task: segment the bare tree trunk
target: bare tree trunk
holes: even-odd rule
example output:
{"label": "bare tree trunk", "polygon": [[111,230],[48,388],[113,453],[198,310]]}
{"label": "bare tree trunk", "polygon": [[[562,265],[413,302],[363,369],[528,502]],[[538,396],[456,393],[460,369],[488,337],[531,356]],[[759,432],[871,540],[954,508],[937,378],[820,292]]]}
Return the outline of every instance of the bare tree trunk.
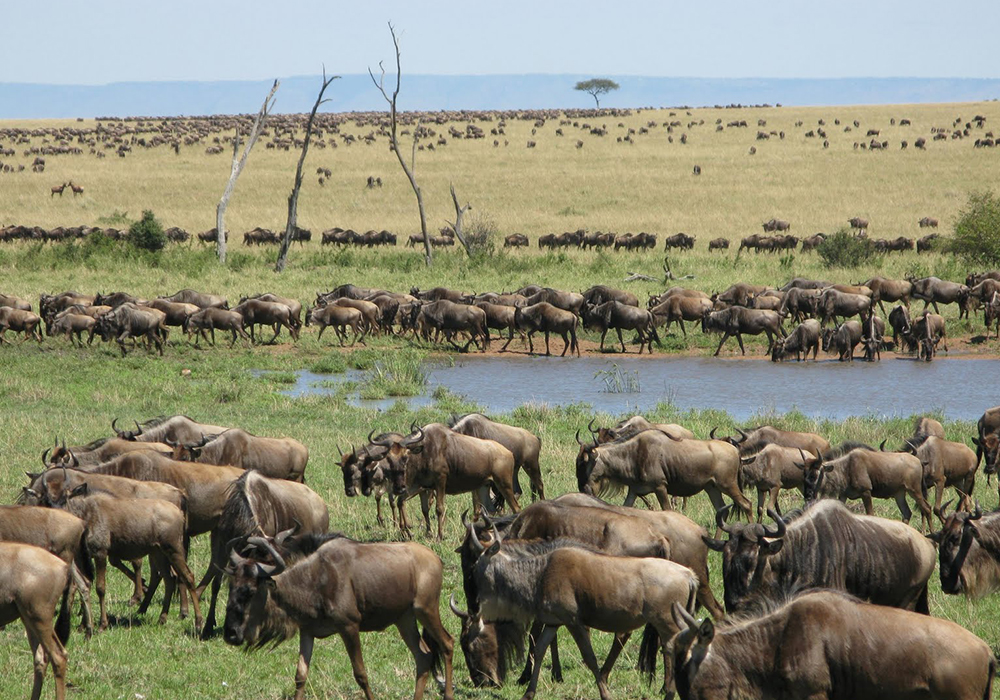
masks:
{"label": "bare tree trunk", "polygon": [[217,251],[220,262],[226,264],[226,233],[224,221],[225,212],[237,180],[244,167],[249,154],[257,139],[264,120],[273,105],[273,97],[280,83],[276,79],[271,89],[255,119],[244,150],[241,157],[237,158],[239,151],[239,131],[238,128],[234,139],[234,147],[231,174],[224,192],[217,206],[216,219],[217,241]]}
{"label": "bare tree trunk", "polygon": [[472,209],[471,204],[460,206],[458,198],[453,184],[450,184],[450,191],[455,209],[456,215],[454,223],[448,222],[452,227],[456,235],[468,254],[471,258],[473,252],[465,238],[462,227],[462,220],[466,211]]}
{"label": "bare tree trunk", "polygon": [[289,248],[292,238],[297,227],[297,205],[300,188],[302,181],[302,170],[309,146],[316,113],[320,105],[324,102],[323,96],[328,86],[341,76],[332,76],[327,79],[324,66],[322,86],[307,123],[303,148],[297,166],[293,189],[288,199],[288,214],[285,232],[281,244],[274,272],[281,273],[285,267]]}
{"label": "bare tree trunk", "polygon": [[[369,74],[374,83],[390,106],[391,132],[391,148],[396,155],[403,170],[409,181],[417,199],[421,226],[421,232],[424,240],[425,256],[425,265],[430,266],[432,262],[432,255],[425,214],[422,192],[416,181],[412,167],[408,166],[399,148],[397,136],[397,112],[396,103],[400,87],[401,75],[399,43],[391,23],[388,24],[394,44],[396,54],[397,72],[396,86],[390,98],[384,87],[385,71],[380,61],[381,77],[377,81],[369,67]],[[412,159],[415,164],[416,140],[416,130],[415,128]]]}

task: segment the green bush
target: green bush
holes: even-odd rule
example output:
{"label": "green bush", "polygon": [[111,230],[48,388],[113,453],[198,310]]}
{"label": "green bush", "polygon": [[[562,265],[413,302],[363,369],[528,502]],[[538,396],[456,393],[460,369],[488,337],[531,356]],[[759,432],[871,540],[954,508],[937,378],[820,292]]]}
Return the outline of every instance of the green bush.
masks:
{"label": "green bush", "polygon": [[954,236],[950,242],[949,249],[967,262],[992,267],[1000,264],[1000,199],[991,191],[971,193],[964,209],[960,211],[959,218],[954,228]]}
{"label": "green bush", "polygon": [[497,225],[492,219],[486,216],[476,216],[471,218],[463,234],[469,246],[470,255],[488,257],[493,255],[496,249]]}
{"label": "green bush", "polygon": [[144,210],[140,221],[133,223],[129,229],[129,241],[136,247],[143,250],[155,252],[161,250],[165,247],[167,240],[162,226],[151,210]]}
{"label": "green bush", "polygon": [[869,263],[879,255],[871,239],[853,234],[846,229],[842,228],[833,235],[827,238],[818,246],[817,251],[825,267],[855,268]]}

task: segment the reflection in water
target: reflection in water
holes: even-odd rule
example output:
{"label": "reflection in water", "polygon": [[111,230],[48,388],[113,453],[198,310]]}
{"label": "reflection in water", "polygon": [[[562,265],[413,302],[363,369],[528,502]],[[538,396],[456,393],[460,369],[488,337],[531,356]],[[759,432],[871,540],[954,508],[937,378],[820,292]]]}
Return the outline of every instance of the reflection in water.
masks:
{"label": "reflection in water", "polygon": [[[608,358],[464,357],[452,366],[430,366],[426,396],[404,399],[420,406],[430,403],[429,394],[440,385],[493,413],[505,412],[527,402],[554,405],[588,403],[597,410],[614,414],[646,410],[667,399],[682,409],[720,409],[741,420],[763,410],[784,412],[795,409],[809,416],[839,419],[857,415],[902,416],[941,410],[950,419],[977,419],[987,407],[1000,404],[992,379],[1000,370],[1000,360],[948,360],[926,363],[907,360],[887,360],[879,363],[795,362],[780,364],[757,360],[681,357],[642,359],[616,356],[613,361],[624,371],[638,370],[640,393],[606,393],[604,381],[595,374],[612,367]],[[298,372],[298,384],[281,393],[292,396],[314,393],[333,393],[335,389],[313,386],[319,382],[361,380],[364,374],[355,370],[345,375],[320,375]],[[353,396],[351,404],[382,409],[401,399],[362,401]]]}

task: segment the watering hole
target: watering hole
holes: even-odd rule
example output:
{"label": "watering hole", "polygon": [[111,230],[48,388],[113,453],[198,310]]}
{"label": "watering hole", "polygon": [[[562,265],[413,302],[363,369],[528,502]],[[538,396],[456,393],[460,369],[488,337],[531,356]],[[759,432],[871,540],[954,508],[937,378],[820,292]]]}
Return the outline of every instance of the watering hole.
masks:
{"label": "watering hole", "polygon": [[[666,400],[681,409],[722,409],[741,421],[763,411],[787,412],[795,409],[810,417],[840,420],[854,415],[903,416],[936,411],[951,419],[977,420],[985,407],[1000,403],[994,381],[1000,371],[1000,360],[957,359],[927,363],[901,359],[870,363],[809,362],[776,364],[760,360],[684,357],[658,358],[585,358],[493,357],[464,357],[447,366],[430,362],[426,367],[429,379],[421,396],[362,401],[355,392],[347,398],[352,405],[379,409],[403,400],[414,407],[430,404],[432,391],[440,385],[493,413],[507,412],[527,402],[555,406],[579,403],[590,404],[595,410],[613,414],[647,410]],[[303,370],[296,372],[296,382],[280,393],[293,397],[321,393],[335,393],[338,382],[364,381],[365,371],[354,370],[334,375],[322,375]],[[605,375],[614,365],[633,383],[637,378],[639,392],[609,392]]]}

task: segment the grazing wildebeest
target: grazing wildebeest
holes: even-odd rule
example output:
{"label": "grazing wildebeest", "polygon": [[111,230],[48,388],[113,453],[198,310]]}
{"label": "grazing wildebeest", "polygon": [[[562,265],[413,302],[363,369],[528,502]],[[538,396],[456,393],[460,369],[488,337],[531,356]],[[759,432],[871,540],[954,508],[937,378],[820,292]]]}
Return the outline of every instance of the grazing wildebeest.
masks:
{"label": "grazing wildebeest", "polygon": [[786,524],[776,512],[768,512],[777,524],[774,530],[760,524],[725,523],[725,510],[717,513],[718,524],[729,536],[729,540],[707,539],[706,543],[710,548],[723,553],[723,574],[727,612],[736,612],[753,600],[777,600],[793,591],[814,588],[830,588],[856,595],[873,603],[928,613],[927,584],[934,570],[935,548],[930,541],[905,524],[873,516],[852,514],[839,500],[823,500],[808,506],[802,514]]}
{"label": "grazing wildebeest", "polygon": [[951,700],[980,700],[990,697],[997,663],[988,644],[953,622],[865,603],[839,592],[818,591],[802,594],[760,618],[719,625],[718,631],[709,619],[700,624],[680,607],[673,608],[679,633],[674,642],[676,681],[681,700],[723,700],[727,698],[769,698],[786,697],[839,700],[906,700],[929,697]]}
{"label": "grazing wildebeest", "polygon": [[925,227],[937,228],[939,224],[938,219],[931,217],[925,216],[918,221],[920,228],[927,228]]}
{"label": "grazing wildebeest", "polygon": [[804,465],[805,495],[807,503],[818,499],[837,499],[845,503],[847,499],[862,499],[867,515],[874,515],[872,498],[894,499],[899,509],[904,523],[909,524],[912,513],[906,499],[907,494],[915,501],[921,514],[921,527],[932,528],[932,513],[924,495],[923,475],[924,471],[919,458],[905,452],[883,452],[858,443],[846,443],[840,448],[821,454],[814,460],[807,460]]}
{"label": "grazing wildebeest", "polygon": [[5,563],[0,569],[0,627],[21,619],[25,626],[34,663],[34,673],[31,700],[40,700],[47,665],[51,664],[56,687],[56,700],[64,700],[66,695],[66,678],[67,656],[64,645],[68,640],[71,626],[69,601],[70,587],[69,564],[40,547],[16,542],[0,542],[0,560]]}
{"label": "grazing wildebeest", "polygon": [[621,329],[636,331],[639,341],[639,355],[645,345],[651,355],[651,345],[654,340],[660,342],[655,327],[655,320],[651,311],[611,300],[597,306],[583,305],[581,312],[585,328],[595,328],[601,330],[600,351],[604,351],[603,344],[608,330],[615,329],[624,354],[626,350]]}
{"label": "grazing wildebeest", "polygon": [[201,309],[212,308],[229,309],[228,302],[224,297],[216,295],[198,292],[191,289],[183,289],[170,296],[163,296],[158,298],[168,301],[193,304]]}
{"label": "grazing wildebeest", "polygon": [[190,335],[195,334],[195,345],[198,345],[203,336],[208,343],[209,338],[205,331],[211,331],[211,344],[215,346],[215,329],[230,331],[232,335],[230,347],[234,345],[239,335],[249,346],[252,341],[244,329],[244,320],[242,315],[234,311],[225,310],[218,307],[206,307],[200,311],[188,316],[182,328],[190,340]]}
{"label": "grazing wildebeest", "polygon": [[544,333],[546,344],[546,355],[550,355],[549,341],[550,333],[554,332],[560,334],[564,341],[564,349],[561,356],[565,356],[566,352],[575,350],[579,357],[580,352],[576,334],[578,319],[575,313],[561,309],[547,302],[539,302],[528,306],[515,308],[514,320],[516,328],[527,333],[529,345],[529,352],[533,353],[533,334],[540,331]]}
{"label": "grazing wildebeest", "polygon": [[577,484],[580,491],[591,496],[628,489],[625,506],[631,506],[637,497],[653,492],[663,510],[670,509],[669,495],[689,497],[701,491],[706,492],[716,509],[724,507],[723,492],[734,500],[749,520],[752,516],[751,505],[739,488],[739,453],[731,444],[720,440],[703,440],[678,438],[657,430],[646,430],[635,435],[599,445],[596,439],[590,444],[581,442],[577,432],[577,440],[580,448],[576,461]]}
{"label": "grazing wildebeest", "polygon": [[515,234],[511,234],[505,237],[504,242],[504,247],[526,247],[530,244],[528,238],[524,234],[516,233]]}
{"label": "grazing wildebeest", "polygon": [[686,329],[683,321],[700,321],[704,314],[713,310],[713,302],[707,297],[690,297],[679,294],[675,294],[650,309],[656,324],[663,323],[668,330],[672,322],[677,322],[682,329],[682,333],[686,338]]}
{"label": "grazing wildebeest", "polygon": [[378,631],[394,624],[416,661],[415,700],[421,700],[427,680],[443,658],[445,670],[444,700],[453,700],[452,665],[453,640],[440,621],[439,606],[443,568],[441,560],[428,548],[416,543],[359,543],[338,534],[321,537],[305,536],[296,539],[307,546],[305,556],[287,565],[271,540],[259,537],[248,538],[249,550],[233,551],[226,572],[231,578],[223,635],[227,644],[255,649],[282,642],[299,632],[299,658],[295,679],[295,700],[303,700],[315,639],[340,634],[348,651],[356,681],[368,700],[374,700],[362,656],[360,632]]}
{"label": "grazing wildebeest", "polygon": [[559,626],[565,626],[569,629],[597,683],[602,700],[610,700],[606,682],[623,644],[616,643],[602,669],[598,667],[590,639],[590,628],[611,632],[621,637],[644,625],[643,643],[640,653],[642,670],[650,676],[655,672],[657,651],[664,653],[664,684],[669,694],[673,689],[673,659],[667,652],[676,627],[664,607],[676,603],[688,610],[693,609],[698,582],[692,570],[673,562],[654,558],[614,557],[577,547],[560,546],[561,542],[545,542],[532,545],[504,545],[497,531],[488,549],[480,543],[474,529],[470,529],[469,536],[480,553],[474,574],[481,598],[481,610],[485,619],[534,620],[545,625],[533,649],[534,667],[525,698],[534,698],[543,655],[554,639]]}
{"label": "grazing wildebeest", "polygon": [[180,461],[190,461],[203,464],[230,466],[259,472],[268,477],[303,482],[309,455],[308,447],[293,438],[273,438],[256,436],[238,428],[232,428],[216,435],[204,435],[195,443],[169,443],[173,449],[173,459]]}
{"label": "grazing wildebeest", "polygon": [[796,327],[784,339],[772,345],[771,361],[776,362],[790,356],[794,353],[797,361],[801,360],[804,355],[807,360],[810,349],[812,350],[814,362],[816,359],[820,344],[820,335],[821,331],[819,322],[814,319],[808,319]]}
{"label": "grazing wildebeest", "polygon": [[725,341],[731,336],[736,336],[742,354],[746,355],[742,338],[742,334],[757,335],[764,333],[768,339],[768,353],[774,345],[775,340],[785,338],[785,333],[781,324],[781,318],[777,311],[749,309],[739,306],[733,306],[722,310],[706,313],[702,318],[702,332],[706,333],[714,331],[724,333],[714,355],[718,356]]}
{"label": "grazing wildebeest", "polygon": [[495,441],[508,449],[514,457],[514,483],[516,495],[521,493],[518,478],[519,470],[523,467],[530,480],[532,496],[544,500],[544,486],[540,469],[539,458],[541,447],[541,440],[529,431],[519,427],[496,422],[479,413],[470,413],[460,417],[452,416],[448,425],[453,431],[476,438]]}

